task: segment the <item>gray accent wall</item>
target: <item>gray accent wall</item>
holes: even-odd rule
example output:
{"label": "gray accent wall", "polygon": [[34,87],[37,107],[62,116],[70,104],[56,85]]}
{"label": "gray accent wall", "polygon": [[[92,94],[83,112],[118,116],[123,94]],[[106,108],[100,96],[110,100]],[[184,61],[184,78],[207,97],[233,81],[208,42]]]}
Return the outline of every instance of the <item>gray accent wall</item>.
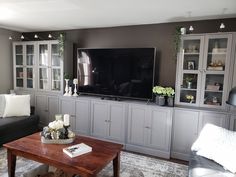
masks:
{"label": "gray accent wall", "polygon": [[9,40],[9,36],[12,36],[14,41],[14,37],[15,38],[19,39],[20,33],[4,29],[0,28],[0,94],[5,93],[9,93],[9,89],[13,89],[13,70],[12,51],[12,42],[13,41]]}

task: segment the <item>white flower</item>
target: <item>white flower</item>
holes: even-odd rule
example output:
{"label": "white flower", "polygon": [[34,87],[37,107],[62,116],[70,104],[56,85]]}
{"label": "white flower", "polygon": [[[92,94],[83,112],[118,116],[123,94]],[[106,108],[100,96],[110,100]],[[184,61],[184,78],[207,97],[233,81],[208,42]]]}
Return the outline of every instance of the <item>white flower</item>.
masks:
{"label": "white flower", "polygon": [[50,128],[54,130],[57,130],[63,128],[63,124],[65,123],[61,120],[56,120],[54,121],[49,123],[48,127],[49,125],[49,129]]}

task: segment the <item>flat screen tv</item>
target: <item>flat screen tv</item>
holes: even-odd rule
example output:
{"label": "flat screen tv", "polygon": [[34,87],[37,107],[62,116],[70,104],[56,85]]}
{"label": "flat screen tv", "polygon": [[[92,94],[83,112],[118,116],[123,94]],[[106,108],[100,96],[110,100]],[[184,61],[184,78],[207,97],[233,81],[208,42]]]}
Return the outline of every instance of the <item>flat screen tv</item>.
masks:
{"label": "flat screen tv", "polygon": [[79,84],[78,90],[80,94],[100,95],[103,97],[126,98],[139,99],[145,100],[152,99],[152,89],[154,81],[155,61],[155,55],[156,51],[155,48],[104,48],[100,49],[84,48],[79,48],[77,51],[77,73]]}

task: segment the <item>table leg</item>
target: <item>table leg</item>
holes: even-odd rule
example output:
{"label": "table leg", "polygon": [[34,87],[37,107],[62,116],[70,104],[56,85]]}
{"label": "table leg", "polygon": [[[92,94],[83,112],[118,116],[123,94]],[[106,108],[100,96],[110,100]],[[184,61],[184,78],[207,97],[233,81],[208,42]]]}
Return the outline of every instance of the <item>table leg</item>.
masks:
{"label": "table leg", "polygon": [[15,173],[16,159],[16,155],[15,155],[11,152],[12,151],[8,149],[7,151],[8,165],[8,176],[11,177],[15,177]]}
{"label": "table leg", "polygon": [[113,160],[113,167],[114,177],[119,177],[120,175],[120,153],[121,152],[117,153],[117,155]]}

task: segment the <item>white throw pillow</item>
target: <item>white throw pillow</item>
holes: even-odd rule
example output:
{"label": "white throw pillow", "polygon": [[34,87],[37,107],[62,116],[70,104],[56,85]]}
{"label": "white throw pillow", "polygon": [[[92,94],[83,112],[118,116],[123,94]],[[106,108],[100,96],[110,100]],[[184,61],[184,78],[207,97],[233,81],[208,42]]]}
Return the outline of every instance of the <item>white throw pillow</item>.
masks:
{"label": "white throw pillow", "polygon": [[4,112],[5,108],[5,94],[0,94],[0,117],[3,117]]}
{"label": "white throw pillow", "polygon": [[202,130],[198,138],[194,143],[191,148],[193,151],[197,151],[197,155],[199,155],[207,158],[213,160],[221,165],[226,169],[234,173],[236,173],[236,132],[231,131],[211,124],[206,124]]}
{"label": "white throw pillow", "polygon": [[29,116],[30,114],[30,95],[5,95],[5,99],[6,103],[5,109],[3,117],[20,116]]}

